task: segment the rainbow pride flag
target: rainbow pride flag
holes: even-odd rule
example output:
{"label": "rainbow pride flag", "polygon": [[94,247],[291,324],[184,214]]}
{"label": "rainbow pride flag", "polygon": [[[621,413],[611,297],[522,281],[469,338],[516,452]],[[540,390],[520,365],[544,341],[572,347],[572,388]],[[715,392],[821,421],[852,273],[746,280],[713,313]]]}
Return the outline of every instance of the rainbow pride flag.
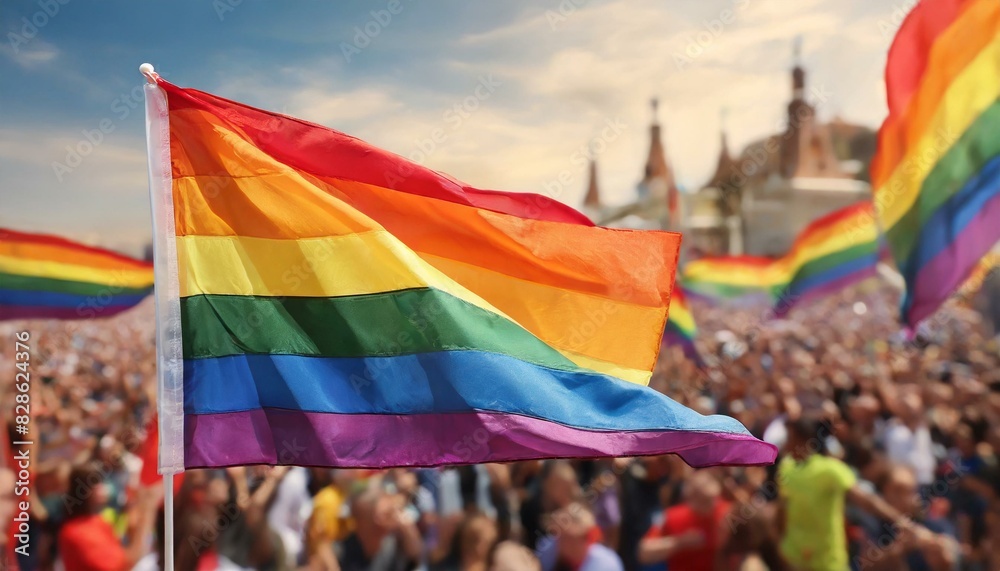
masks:
{"label": "rainbow pride flag", "polygon": [[675,286],[670,300],[668,318],[663,340],[664,344],[670,344],[680,346],[687,357],[700,365],[704,364],[703,360],[694,342],[697,332],[697,326],[683,291],[683,287]]}
{"label": "rainbow pride flag", "polygon": [[973,269],[969,276],[961,286],[957,290],[958,295],[968,297],[973,296],[979,292],[991,274],[1000,268],[1000,252],[992,251],[982,258]]}
{"label": "rainbow pride flag", "polygon": [[924,0],[916,4],[897,31],[894,41],[890,47],[885,73],[887,103],[890,115],[899,115],[903,113],[918,90],[929,62],[930,47],[957,18],[962,7],[969,0]]}
{"label": "rainbow pride flag", "polygon": [[965,281],[980,260],[1000,238],[1000,137],[995,136],[1000,128],[1000,4],[987,0],[923,0],[910,12],[895,38],[887,59],[886,80],[889,113],[878,135],[878,150],[871,167],[875,203],[889,248],[907,285],[901,311],[903,321],[912,327],[930,315]]}
{"label": "rainbow pride flag", "polygon": [[736,256],[701,259],[688,263],[683,270],[681,281],[684,288],[700,296],[711,299],[730,299],[755,295],[765,297],[772,305],[776,316],[782,316],[799,303],[837,291],[856,281],[875,275],[881,249],[879,235],[872,202],[863,201],[828,214],[810,223],[796,238],[790,251],[779,259],[744,256]]}
{"label": "rainbow pride flag", "polygon": [[21,232],[0,228],[0,320],[23,319],[79,319],[111,316],[133,307],[151,292],[153,283],[153,269],[150,263],[127,257],[111,251],[87,246],[54,236]]}
{"label": "rainbow pride flag", "polygon": [[676,452],[692,465],[771,463],[775,449],[753,438],[739,422],[724,416],[702,416],[646,386],[660,347],[680,241],[679,234],[594,228],[577,212],[550,199],[528,194],[478,190],[336,131],[173,85],[153,75],[147,89],[147,119],[156,238],[160,330],[159,359],[164,365],[161,395],[161,473],[191,468],[263,463],[372,468],[523,460],[532,458],[643,455]]}
{"label": "rainbow pride flag", "polygon": [[690,261],[684,267],[678,280],[689,295],[710,301],[733,300],[744,300],[748,298],[762,298],[769,300],[774,299],[787,282],[787,275],[776,270],[777,258],[745,256],[712,256]]}
{"label": "rainbow pride flag", "polygon": [[788,257],[792,258],[787,266],[794,269],[786,286],[778,292],[774,307],[775,315],[781,317],[797,304],[840,291],[851,284],[876,275],[878,263],[883,249],[872,203],[867,200],[833,212],[814,221],[799,235]]}

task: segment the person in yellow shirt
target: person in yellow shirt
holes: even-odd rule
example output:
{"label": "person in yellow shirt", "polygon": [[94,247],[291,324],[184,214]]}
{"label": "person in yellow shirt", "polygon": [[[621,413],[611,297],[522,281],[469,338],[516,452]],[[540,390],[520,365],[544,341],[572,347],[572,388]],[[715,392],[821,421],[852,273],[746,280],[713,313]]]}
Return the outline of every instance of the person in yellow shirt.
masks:
{"label": "person in yellow shirt", "polygon": [[[330,477],[329,483],[320,490],[313,498],[313,509],[307,525],[306,538],[308,552],[313,554],[320,545],[328,545],[334,542],[341,541],[353,531],[353,522],[350,517],[347,501],[353,491],[352,487],[358,478],[357,472],[353,470],[328,470],[324,475]],[[320,469],[315,469],[313,476],[317,477],[321,473]]]}
{"label": "person in yellow shirt", "polygon": [[846,464],[837,459],[818,453],[823,447],[822,424],[818,417],[804,416],[786,423],[788,435],[783,458],[778,465],[779,506],[778,525],[783,537],[780,546],[782,555],[793,568],[802,571],[845,571],[849,569],[849,563],[844,510],[846,500],[888,521],[894,522],[902,529],[911,529],[918,533],[930,533],[918,526],[879,497],[858,486],[856,476]]}

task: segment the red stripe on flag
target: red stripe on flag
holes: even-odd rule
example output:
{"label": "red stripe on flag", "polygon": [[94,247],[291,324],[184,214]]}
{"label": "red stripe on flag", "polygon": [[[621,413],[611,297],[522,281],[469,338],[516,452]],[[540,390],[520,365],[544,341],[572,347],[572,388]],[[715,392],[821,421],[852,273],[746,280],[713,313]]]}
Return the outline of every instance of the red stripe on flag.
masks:
{"label": "red stripe on flag", "polygon": [[931,49],[935,41],[956,19],[965,5],[973,3],[965,0],[923,0],[917,4],[904,20],[889,50],[885,74],[887,100],[890,116],[904,113],[912,97],[916,92],[921,82],[928,63]]}
{"label": "red stripe on flag", "polygon": [[45,234],[35,234],[21,232],[0,227],[0,242],[25,243],[45,245],[63,248],[69,251],[75,251],[96,254],[141,268],[152,267],[152,262],[132,258],[111,250],[84,245],[61,237]]}
{"label": "red stripe on flag", "polygon": [[243,133],[252,144],[282,162],[316,176],[339,178],[393,189],[400,192],[433,198],[524,218],[593,226],[593,222],[583,214],[550,197],[536,194],[477,189],[450,177],[338,131],[295,118],[265,111],[194,89],[183,89],[160,79],[158,83],[167,93],[171,112],[187,108],[206,111],[230,123],[234,131]]}

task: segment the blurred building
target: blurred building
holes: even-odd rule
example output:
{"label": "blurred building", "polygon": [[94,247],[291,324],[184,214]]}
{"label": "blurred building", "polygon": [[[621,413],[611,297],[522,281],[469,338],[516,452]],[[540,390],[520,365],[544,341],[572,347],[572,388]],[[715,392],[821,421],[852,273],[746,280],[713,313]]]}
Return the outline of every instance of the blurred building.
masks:
{"label": "blurred building", "polygon": [[667,158],[657,114],[658,101],[652,100],[653,118],[650,128],[650,145],[643,172],[643,176],[636,188],[637,198],[635,202],[619,207],[608,207],[602,203],[599,193],[597,181],[596,163],[591,161],[587,192],[584,201],[584,212],[600,225],[647,229],[666,229],[682,231],[681,196],[674,177],[673,170]]}
{"label": "blurred building", "polygon": [[806,72],[799,64],[791,72],[792,96],[788,104],[785,130],[752,142],[735,156],[730,153],[725,132],[721,132],[719,152],[715,173],[694,193],[679,193],[661,137],[661,127],[655,115],[650,129],[650,150],[635,202],[618,208],[608,208],[601,204],[596,177],[596,165],[592,164],[585,201],[585,212],[601,225],[665,229],[683,232],[685,253],[690,256],[733,254],[776,256],[786,253],[798,233],[811,221],[829,212],[870,197],[868,166],[875,149],[876,132],[866,127],[848,123],[838,118],[823,124],[817,119],[815,106],[806,99]]}

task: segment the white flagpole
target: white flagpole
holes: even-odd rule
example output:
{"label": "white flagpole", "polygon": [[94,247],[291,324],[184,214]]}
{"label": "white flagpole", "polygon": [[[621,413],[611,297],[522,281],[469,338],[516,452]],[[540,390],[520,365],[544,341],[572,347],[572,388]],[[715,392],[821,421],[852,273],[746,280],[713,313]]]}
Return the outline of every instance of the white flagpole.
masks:
{"label": "white flagpole", "polygon": [[173,474],[163,474],[164,496],[164,566],[163,571],[174,571],[174,499]]}
{"label": "white flagpole", "polygon": [[146,127],[154,253],[157,374],[158,431],[159,435],[158,470],[163,477],[164,493],[164,571],[174,571],[174,475],[183,472],[183,364],[178,276],[169,141],[169,114],[166,94],[157,83],[159,78],[151,64],[143,63],[139,69],[149,82],[144,88],[146,99]]}

